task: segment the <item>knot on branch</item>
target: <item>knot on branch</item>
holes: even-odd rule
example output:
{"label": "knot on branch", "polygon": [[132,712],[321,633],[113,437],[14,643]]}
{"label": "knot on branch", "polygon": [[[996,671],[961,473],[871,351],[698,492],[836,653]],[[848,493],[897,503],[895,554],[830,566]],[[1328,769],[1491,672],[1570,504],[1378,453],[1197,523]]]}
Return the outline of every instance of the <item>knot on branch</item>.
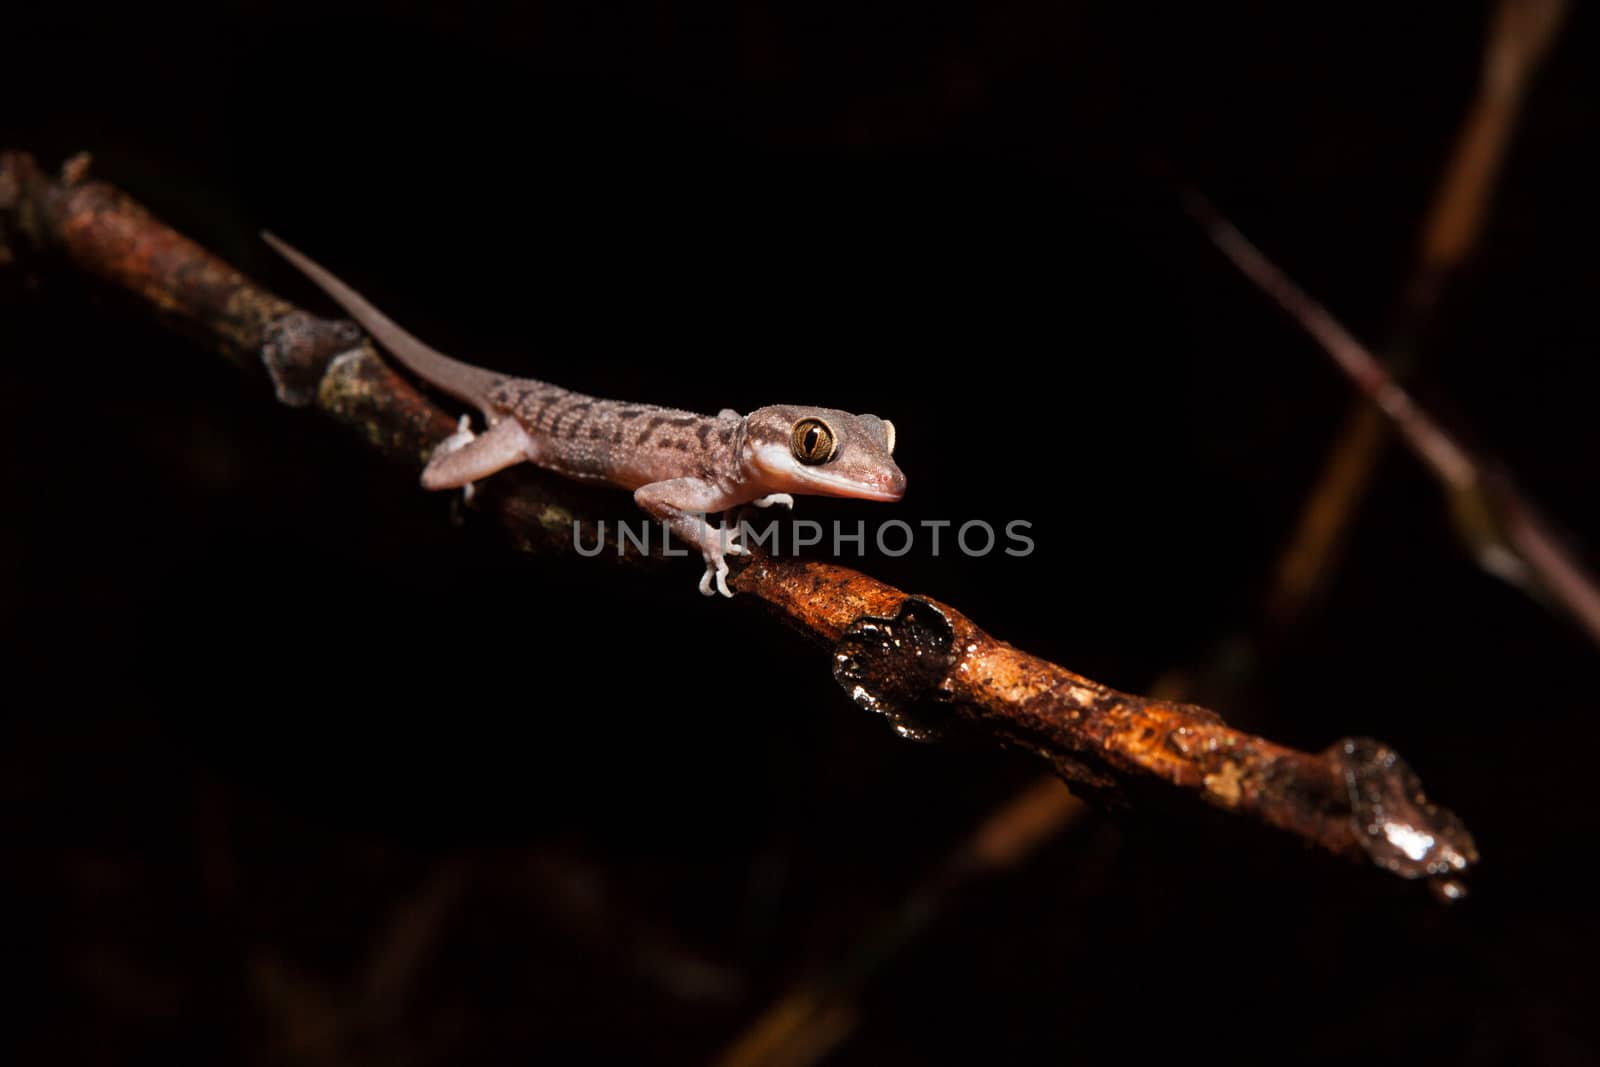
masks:
{"label": "knot on branch", "polygon": [[898,734],[911,740],[930,741],[939,737],[947,723],[933,704],[945,695],[942,685],[957,659],[953,648],[954,629],[950,620],[936,605],[916,597],[905,597],[893,619],[861,615],[846,630],[835,646],[833,672],[836,680],[858,706],[885,716]]}
{"label": "knot on branch", "polygon": [[264,327],[261,359],[271,379],[279,402],[291,407],[307,407],[317,400],[320,383],[333,357],[361,345],[363,335],[354,323],[345,320],[329,321],[299,310],[292,310],[276,318]]}

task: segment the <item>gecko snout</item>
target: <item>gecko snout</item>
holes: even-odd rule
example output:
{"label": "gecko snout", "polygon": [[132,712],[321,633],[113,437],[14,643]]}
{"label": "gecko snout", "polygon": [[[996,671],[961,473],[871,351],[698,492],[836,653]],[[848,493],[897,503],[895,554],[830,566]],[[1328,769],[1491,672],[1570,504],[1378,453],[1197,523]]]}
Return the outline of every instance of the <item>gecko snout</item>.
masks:
{"label": "gecko snout", "polygon": [[905,475],[898,467],[891,465],[888,469],[876,472],[870,478],[859,480],[856,492],[847,494],[874,501],[897,502],[903,497],[907,482]]}
{"label": "gecko snout", "polygon": [[905,492],[907,484],[906,476],[897,466],[884,474],[882,488],[886,493],[891,495],[893,500],[898,500],[902,498]]}

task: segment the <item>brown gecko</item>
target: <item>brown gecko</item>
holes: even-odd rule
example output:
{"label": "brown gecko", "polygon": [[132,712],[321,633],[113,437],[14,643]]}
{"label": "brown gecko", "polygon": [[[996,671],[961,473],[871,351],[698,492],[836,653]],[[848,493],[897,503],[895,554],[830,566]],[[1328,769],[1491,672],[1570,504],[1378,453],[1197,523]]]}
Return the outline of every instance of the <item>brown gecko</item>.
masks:
{"label": "brown gecko", "polygon": [[766,406],[743,416],[726,408],[713,417],[669,408],[595,398],[541,381],[500,374],[453,359],[418,341],[324,268],[268,232],[262,238],[319,286],[404,366],[431,385],[479,409],[488,428],[475,436],[465,415],[458,431],[437,447],[420,478],[424,489],[457,489],[517,463],[529,462],[575,479],[604,482],[632,491],[637,504],[702,554],[707,567],[698,587],[703,594],[729,596],[726,555],[744,554],[737,532],[709,524],[705,515],[747,505],[793,507],[793,493],[897,502],[905,492],[906,478],[893,460],[894,424],[873,415],[797,405]]}

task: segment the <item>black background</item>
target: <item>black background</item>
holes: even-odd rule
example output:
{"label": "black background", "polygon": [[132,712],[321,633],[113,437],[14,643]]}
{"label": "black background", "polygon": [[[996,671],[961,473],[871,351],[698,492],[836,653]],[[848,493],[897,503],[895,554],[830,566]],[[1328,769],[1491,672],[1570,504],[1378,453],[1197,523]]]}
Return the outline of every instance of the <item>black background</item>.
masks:
{"label": "black background", "polygon": [[[999,636],[1112,686],[1137,691],[1181,667],[1232,724],[1313,751],[1349,734],[1384,737],[1474,832],[1485,859],[1463,906],[1275,838],[1169,813],[1091,814],[1015,870],[972,886],[864,987],[859,1028],[835,1062],[1101,1061],[1217,1052],[1238,1059],[1587,1063],[1597,926],[1589,896],[1596,649],[1567,621],[1477,570],[1451,534],[1438,492],[1410,455],[1389,453],[1328,595],[1292,633],[1259,631],[1270,570],[1352,398],[1327,361],[1208,246],[1178,209],[1178,189],[1199,187],[1364,338],[1393,327],[1422,217],[1476,83],[1487,4],[1205,5],[236,5],[8,15],[0,141],[54,166],[75,150],[173,226],[311,310],[333,310],[254,236],[267,226],[318,257],[429,342],[464,359],[596,393],[702,410],[796,401],[871,411],[895,420],[910,488],[899,517],[1033,522],[1032,557],[867,559],[865,570],[955,604]],[[6,436],[0,591],[9,659],[0,783],[10,1037],[41,1061],[524,1062],[554,1057],[705,1062],[790,981],[838,961],[987,812],[1039,773],[1022,754],[902,743],[838,692],[823,653],[736,606],[694,595],[695,564],[643,577],[585,560],[521,558],[328,423],[274,405],[269,391],[98,286],[42,265],[0,272],[0,423]],[[1579,546],[1600,544],[1597,419],[1593,17],[1576,13],[1530,95],[1482,243],[1424,336],[1416,393],[1467,439],[1505,463]],[[456,895],[405,1008],[343,1032],[335,1056],[292,1022],[346,1011],[390,917],[441,876]],[[721,976],[701,985],[655,973],[659,942]],[[882,518],[882,505],[801,502],[807,517]],[[1237,633],[1255,633],[1262,655],[1241,660]]]}

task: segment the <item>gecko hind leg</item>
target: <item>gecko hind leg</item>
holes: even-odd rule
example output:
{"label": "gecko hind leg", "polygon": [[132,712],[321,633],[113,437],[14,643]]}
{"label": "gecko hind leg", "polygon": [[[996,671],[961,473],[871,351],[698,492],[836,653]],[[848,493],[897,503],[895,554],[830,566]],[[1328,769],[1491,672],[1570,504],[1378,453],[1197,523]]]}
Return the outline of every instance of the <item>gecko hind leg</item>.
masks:
{"label": "gecko hind leg", "polygon": [[532,443],[527,433],[515,419],[506,418],[496,423],[481,435],[473,435],[464,426],[439,445],[421,476],[421,485],[428,490],[444,490],[470,486],[473,482],[530,458]]}

